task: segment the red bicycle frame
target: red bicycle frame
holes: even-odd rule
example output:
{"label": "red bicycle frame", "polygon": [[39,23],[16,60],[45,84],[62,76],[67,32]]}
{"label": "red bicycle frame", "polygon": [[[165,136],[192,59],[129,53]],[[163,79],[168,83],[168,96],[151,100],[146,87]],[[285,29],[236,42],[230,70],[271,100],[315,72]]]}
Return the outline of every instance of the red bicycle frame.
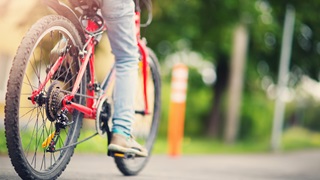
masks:
{"label": "red bicycle frame", "polygon": [[[88,88],[89,87],[94,87],[95,79],[94,58],[95,46],[96,40],[94,36],[87,35],[87,40],[83,52],[84,56],[80,60],[81,64],[80,69],[75,82],[72,89],[71,93],[65,96],[62,102],[63,108],[68,110],[69,112],[75,109],[83,113],[86,118],[96,119],[97,110],[97,106],[102,97],[106,96],[105,92],[109,87],[110,82],[114,80],[115,74],[115,68],[113,67],[110,71],[107,77],[102,84],[101,88],[104,93],[97,99],[95,97],[95,88]],[[144,114],[149,114],[147,94],[147,65],[148,67],[147,59],[148,55],[146,43],[140,38],[140,12],[136,11],[135,21],[136,29],[137,44],[139,48],[141,56],[142,69],[144,101],[145,105]],[[73,102],[72,100],[79,90],[79,86],[86,70],[88,65],[90,70],[90,81],[88,85],[86,94],[87,99],[86,106]],[[30,98],[33,104],[36,104],[35,99],[41,92],[47,83],[52,77],[58,69],[65,59],[66,55],[61,55],[51,68],[47,75],[45,80],[40,85],[38,89],[34,90]],[[88,20],[86,31],[93,32],[99,28],[97,24],[92,20]]]}

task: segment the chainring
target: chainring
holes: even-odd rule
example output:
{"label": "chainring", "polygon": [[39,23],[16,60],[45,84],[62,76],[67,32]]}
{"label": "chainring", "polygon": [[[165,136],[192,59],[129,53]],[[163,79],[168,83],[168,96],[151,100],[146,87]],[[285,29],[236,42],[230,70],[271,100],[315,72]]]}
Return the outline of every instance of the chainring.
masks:
{"label": "chainring", "polygon": [[65,95],[65,94],[60,91],[60,87],[58,82],[56,81],[54,81],[50,86],[48,89],[47,97],[46,102],[46,109],[45,107],[47,117],[51,122],[55,121],[57,118],[57,116],[62,107],[62,103],[61,103]]}
{"label": "chainring", "polygon": [[104,135],[107,131],[107,134],[109,130],[109,126],[108,124],[110,119],[112,115],[112,110],[111,105],[110,101],[109,103],[107,97],[103,97],[100,101],[97,109],[96,122],[96,130],[100,135]]}

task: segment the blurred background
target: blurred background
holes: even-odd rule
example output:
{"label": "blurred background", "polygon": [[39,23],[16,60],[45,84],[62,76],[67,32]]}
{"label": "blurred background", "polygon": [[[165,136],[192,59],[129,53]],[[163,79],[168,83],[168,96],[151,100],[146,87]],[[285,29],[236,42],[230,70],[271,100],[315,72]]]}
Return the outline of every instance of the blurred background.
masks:
{"label": "blurred background", "polygon": [[[280,119],[282,136],[276,136],[281,146],[277,148],[285,151],[304,148],[320,148],[320,85],[320,11],[320,1],[312,0],[307,2],[295,0],[177,0],[153,0],[153,21],[150,26],[142,29],[141,34],[147,38],[148,46],[154,50],[160,61],[162,76],[162,113],[158,139],[154,149],[156,153],[167,153],[167,134],[169,114],[171,73],[173,65],[178,62],[186,64],[189,69],[189,73],[184,130],[184,138],[182,148],[183,153],[211,153],[264,152],[270,151],[273,131],[273,125],[276,115],[276,101],[286,106]],[[3,111],[6,83],[13,58],[21,40],[30,26],[43,16],[53,13],[38,0],[0,0],[0,102],[1,106],[0,121],[0,154],[6,153],[3,125]],[[279,71],[282,47],[282,39],[286,35],[293,40],[284,47],[293,49],[289,54],[289,61],[285,75],[286,82],[279,97],[278,88]],[[97,79],[101,81],[106,73],[102,65],[112,59],[108,42],[106,35],[98,48],[97,62],[99,66]],[[79,151],[88,152],[92,151],[105,152],[105,140],[97,139],[90,144],[90,148],[85,148],[89,144],[78,145]],[[293,35],[284,32],[284,28],[286,12],[290,12],[294,22],[292,29]],[[143,18],[147,16],[143,10]],[[90,131],[90,127],[85,128]]]}

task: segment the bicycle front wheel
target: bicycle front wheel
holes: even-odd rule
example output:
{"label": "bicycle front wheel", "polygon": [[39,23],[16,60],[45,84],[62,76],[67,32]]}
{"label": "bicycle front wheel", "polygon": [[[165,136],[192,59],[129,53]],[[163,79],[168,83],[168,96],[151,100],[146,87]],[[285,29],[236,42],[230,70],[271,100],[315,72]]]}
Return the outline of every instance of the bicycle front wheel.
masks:
{"label": "bicycle front wheel", "polygon": [[[148,64],[147,71],[147,75],[146,82],[147,90],[146,94],[148,102],[145,102],[144,85],[143,75],[142,69],[140,64],[139,69],[139,77],[136,95],[135,106],[136,117],[132,127],[132,135],[135,137],[136,141],[147,149],[149,153],[148,157],[144,158],[141,157],[132,159],[126,159],[119,157],[115,157],[115,161],[118,168],[124,175],[129,176],[138,174],[144,167],[148,161],[156,138],[159,124],[161,101],[161,80],[159,70],[158,60],[156,56],[152,50],[148,48],[148,52],[149,56],[147,59]],[[148,107],[148,111],[145,115],[146,104]]]}
{"label": "bicycle front wheel", "polygon": [[[65,48],[82,47],[81,39],[76,29],[69,20],[58,15],[51,15],[40,19],[28,32],[20,44],[13,62],[9,77],[7,88],[5,111],[5,131],[8,150],[11,161],[16,171],[22,179],[56,179],[66,167],[74,151],[74,146],[63,149],[65,147],[77,142],[79,135],[82,122],[83,114],[75,110],[67,114],[68,120],[68,125],[61,129],[59,133],[55,131],[57,123],[57,114],[61,109],[61,100],[73,87],[80,65],[79,58],[70,56],[68,53],[51,78],[44,86],[43,90],[38,94],[36,98],[30,98],[43,82],[51,68],[63,52],[67,52]],[[85,75],[81,82],[78,94],[85,93],[86,83]],[[55,136],[55,151],[48,152],[48,145]],[[71,101],[81,104],[85,104],[85,98],[78,96]]]}

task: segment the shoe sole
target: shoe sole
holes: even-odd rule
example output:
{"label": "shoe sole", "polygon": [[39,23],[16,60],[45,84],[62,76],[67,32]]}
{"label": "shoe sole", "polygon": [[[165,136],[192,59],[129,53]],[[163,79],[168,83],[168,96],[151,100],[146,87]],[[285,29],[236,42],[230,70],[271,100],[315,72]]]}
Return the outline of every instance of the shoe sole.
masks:
{"label": "shoe sole", "polygon": [[134,154],[139,157],[146,157],[149,155],[144,153],[143,153],[140,151],[135,149],[129,148],[125,148],[114,144],[110,144],[108,147],[108,150],[114,152],[125,153],[123,154],[129,153],[130,155],[130,153]]}

